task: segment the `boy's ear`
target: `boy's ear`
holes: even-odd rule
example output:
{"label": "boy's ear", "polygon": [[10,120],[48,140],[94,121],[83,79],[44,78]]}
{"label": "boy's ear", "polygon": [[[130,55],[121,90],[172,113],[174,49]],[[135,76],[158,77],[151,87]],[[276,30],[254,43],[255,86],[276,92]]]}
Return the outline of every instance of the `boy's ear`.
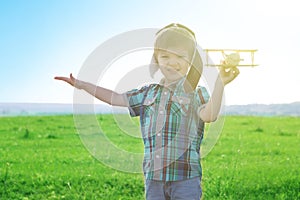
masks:
{"label": "boy's ear", "polygon": [[153,54],[149,68],[150,74],[151,77],[154,78],[154,74],[158,71],[159,68],[157,60],[154,54]]}

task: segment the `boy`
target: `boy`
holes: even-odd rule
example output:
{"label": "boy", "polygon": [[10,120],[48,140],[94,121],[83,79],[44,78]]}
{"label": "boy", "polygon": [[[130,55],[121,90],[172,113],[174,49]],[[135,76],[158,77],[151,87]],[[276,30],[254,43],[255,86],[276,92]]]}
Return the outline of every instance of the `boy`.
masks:
{"label": "boy", "polygon": [[143,168],[145,179],[145,183],[146,199],[200,199],[202,194],[201,185],[201,181],[202,171],[200,163],[200,145],[203,135],[204,123],[208,123],[216,120],[220,110],[224,86],[236,78],[239,73],[238,69],[234,67],[228,70],[220,69],[219,76],[216,80],[214,90],[210,99],[205,87],[197,87],[202,71],[202,62],[201,57],[198,51],[194,33],[186,27],[180,24],[170,24],[157,32],[154,48],[154,52],[150,69],[151,76],[153,76],[157,70],[160,70],[164,77],[159,84],[153,84],[147,85],[139,89],[134,89],[122,94],[82,81],[75,79],[70,73],[70,77],[55,77],[55,79],[64,81],[79,89],[82,89],[99,99],[111,105],[118,106],[128,107],[131,116],[140,116],[141,129],[144,145],[144,155]]}

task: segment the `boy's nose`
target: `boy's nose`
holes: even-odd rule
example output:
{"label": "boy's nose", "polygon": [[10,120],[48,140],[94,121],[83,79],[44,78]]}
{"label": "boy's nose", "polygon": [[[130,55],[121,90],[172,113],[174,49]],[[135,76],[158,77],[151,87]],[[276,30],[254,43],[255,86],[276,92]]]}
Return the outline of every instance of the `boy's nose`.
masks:
{"label": "boy's nose", "polygon": [[168,65],[168,67],[167,68],[171,70],[179,71],[180,70],[180,66],[176,65]]}
{"label": "boy's nose", "polygon": [[179,63],[175,60],[177,59],[170,59],[168,62],[168,66],[173,67],[171,68],[179,69],[180,67]]}

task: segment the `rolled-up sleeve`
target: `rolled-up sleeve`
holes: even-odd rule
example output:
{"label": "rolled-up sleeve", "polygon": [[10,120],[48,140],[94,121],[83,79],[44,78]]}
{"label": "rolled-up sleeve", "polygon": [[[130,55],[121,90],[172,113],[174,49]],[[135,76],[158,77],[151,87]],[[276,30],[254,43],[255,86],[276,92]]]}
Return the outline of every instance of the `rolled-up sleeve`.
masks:
{"label": "rolled-up sleeve", "polygon": [[133,117],[138,116],[140,115],[140,111],[142,104],[142,102],[144,98],[144,96],[147,90],[148,86],[145,86],[139,89],[134,89],[129,91],[124,94],[127,99],[127,100],[129,104],[128,108],[130,113],[130,116]]}
{"label": "rolled-up sleeve", "polygon": [[210,97],[210,95],[205,87],[199,87],[199,89],[201,92],[204,99],[205,103],[207,103]]}
{"label": "rolled-up sleeve", "polygon": [[199,104],[197,113],[199,114],[201,110],[205,107],[205,105],[208,101],[210,97],[210,95],[205,87],[198,87],[198,92],[197,90],[198,94],[199,102],[201,104]]}

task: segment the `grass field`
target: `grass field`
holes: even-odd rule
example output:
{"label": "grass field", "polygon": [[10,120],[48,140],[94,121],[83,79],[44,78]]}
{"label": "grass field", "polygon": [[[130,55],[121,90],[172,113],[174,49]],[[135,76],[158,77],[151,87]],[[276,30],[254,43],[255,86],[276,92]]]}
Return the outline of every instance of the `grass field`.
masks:
{"label": "grass field", "polygon": [[[82,143],[74,125],[73,116],[7,117],[0,117],[0,199],[117,199],[144,199],[143,174],[124,173],[105,166],[91,156]],[[227,116],[225,122],[221,136],[211,153],[202,159],[203,171],[203,177],[202,186],[205,199],[300,199],[300,118],[288,117],[255,117]],[[111,115],[96,116],[102,126],[107,129],[107,136],[119,147],[135,152],[143,152],[143,147],[141,139],[123,136]]]}

